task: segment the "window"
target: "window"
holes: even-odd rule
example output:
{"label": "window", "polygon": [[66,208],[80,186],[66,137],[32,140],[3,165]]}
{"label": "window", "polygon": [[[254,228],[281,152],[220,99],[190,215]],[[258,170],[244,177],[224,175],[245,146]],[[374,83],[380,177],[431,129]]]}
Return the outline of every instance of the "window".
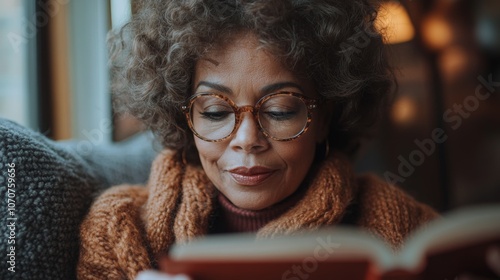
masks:
{"label": "window", "polygon": [[30,107],[28,95],[29,87],[28,62],[29,64],[28,54],[31,43],[26,33],[25,26],[25,15],[28,11],[27,2],[20,0],[2,0],[0,3],[0,98],[0,117],[10,119],[15,121],[22,125],[34,128],[37,124],[32,120],[36,120],[36,113],[29,109]]}

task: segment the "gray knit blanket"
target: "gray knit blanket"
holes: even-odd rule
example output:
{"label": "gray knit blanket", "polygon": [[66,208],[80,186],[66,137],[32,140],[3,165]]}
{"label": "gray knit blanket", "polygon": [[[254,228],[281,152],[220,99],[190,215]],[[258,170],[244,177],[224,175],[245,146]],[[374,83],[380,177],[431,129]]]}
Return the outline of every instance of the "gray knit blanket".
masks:
{"label": "gray knit blanket", "polygon": [[0,279],[76,279],[75,269],[78,256],[79,240],[78,236],[79,225],[91,204],[94,197],[109,186],[124,183],[144,183],[147,179],[151,163],[159,148],[153,149],[151,134],[144,134],[122,143],[111,145],[91,145],[87,142],[84,150],[81,142],[53,142],[43,135],[4,119],[0,119],[0,215],[1,219],[0,232],[0,244],[1,264]]}

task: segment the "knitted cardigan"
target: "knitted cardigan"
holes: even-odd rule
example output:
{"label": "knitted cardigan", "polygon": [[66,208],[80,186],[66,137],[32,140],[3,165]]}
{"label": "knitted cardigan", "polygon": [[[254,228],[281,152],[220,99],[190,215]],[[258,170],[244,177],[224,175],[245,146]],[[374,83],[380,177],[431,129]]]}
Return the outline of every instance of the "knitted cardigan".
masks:
{"label": "knitted cardigan", "polygon": [[[122,186],[109,189],[95,201],[90,211],[81,226],[81,248],[77,271],[79,279],[133,279],[139,271],[157,266],[155,256],[167,250],[173,243],[185,243],[198,236],[207,234],[211,217],[214,211],[217,192],[201,168],[189,165],[185,166],[173,152],[165,151],[158,156],[153,164],[147,188],[136,186]],[[400,247],[405,238],[412,230],[435,217],[436,213],[430,208],[417,202],[396,188],[391,186],[371,175],[354,177],[346,159],[339,155],[334,154],[312,170],[308,185],[302,199],[281,216],[265,225],[256,233],[258,238],[265,238],[283,234],[292,234],[302,229],[316,229],[320,227],[340,223],[353,204],[357,208],[353,223],[368,230],[382,238],[395,248]]]}

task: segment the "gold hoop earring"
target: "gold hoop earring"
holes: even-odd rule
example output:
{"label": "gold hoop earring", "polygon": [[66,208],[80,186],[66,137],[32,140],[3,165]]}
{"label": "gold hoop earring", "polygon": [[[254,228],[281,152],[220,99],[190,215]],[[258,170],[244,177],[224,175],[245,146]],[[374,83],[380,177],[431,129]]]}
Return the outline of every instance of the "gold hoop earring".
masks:
{"label": "gold hoop earring", "polygon": [[329,141],[328,138],[325,142],[325,150],[324,159],[327,159],[329,155],[330,151],[330,148]]}
{"label": "gold hoop earring", "polygon": [[186,154],[186,148],[185,148],[183,149],[182,150],[181,159],[183,164],[185,165],[183,166],[186,166],[188,162],[187,163]]}

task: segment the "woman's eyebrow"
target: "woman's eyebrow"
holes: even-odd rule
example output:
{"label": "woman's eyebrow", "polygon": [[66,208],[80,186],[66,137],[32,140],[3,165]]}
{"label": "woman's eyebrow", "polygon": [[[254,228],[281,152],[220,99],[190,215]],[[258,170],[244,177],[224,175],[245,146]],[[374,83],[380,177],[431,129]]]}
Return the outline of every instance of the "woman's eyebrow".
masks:
{"label": "woman's eyebrow", "polygon": [[305,93],[304,92],[303,88],[299,85],[293,82],[278,82],[280,83],[276,83],[268,85],[267,85],[261,89],[261,92],[263,95],[275,92],[281,89],[290,87],[294,87],[301,91],[301,93]]}
{"label": "woman's eyebrow", "polygon": [[212,88],[216,90],[224,93],[231,94],[233,93],[231,89],[223,85],[215,83],[205,81],[201,81],[197,84],[196,88],[197,90],[200,86],[204,86]]}

